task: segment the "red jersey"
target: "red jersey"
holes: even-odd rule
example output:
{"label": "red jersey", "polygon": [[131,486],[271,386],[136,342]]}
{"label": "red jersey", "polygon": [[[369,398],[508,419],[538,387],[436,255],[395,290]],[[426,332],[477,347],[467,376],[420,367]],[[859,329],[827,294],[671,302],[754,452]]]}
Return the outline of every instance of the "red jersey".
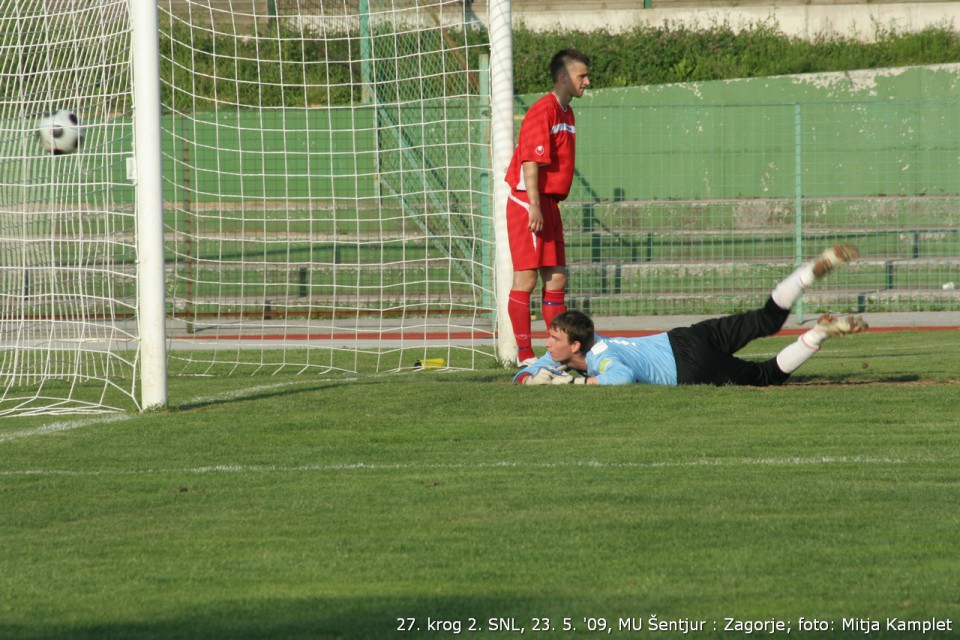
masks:
{"label": "red jersey", "polygon": [[526,191],[522,170],[522,163],[530,161],[537,162],[539,166],[538,193],[551,195],[558,200],[563,200],[568,196],[573,178],[575,163],[575,117],[571,107],[562,108],[557,97],[551,92],[536,101],[527,112],[522,122],[516,147],[505,178],[513,190]]}

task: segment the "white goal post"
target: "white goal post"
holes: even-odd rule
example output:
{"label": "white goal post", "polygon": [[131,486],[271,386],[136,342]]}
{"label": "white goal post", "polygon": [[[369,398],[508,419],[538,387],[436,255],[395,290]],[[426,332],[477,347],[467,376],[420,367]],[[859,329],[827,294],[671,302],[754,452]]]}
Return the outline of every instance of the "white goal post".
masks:
{"label": "white goal post", "polygon": [[[491,3],[491,21],[506,33],[489,32],[462,0],[440,0],[0,0],[0,415],[90,413],[166,406],[168,376],[246,375],[284,371],[370,373],[430,367],[474,368],[497,360],[497,293],[503,282],[496,263],[503,258],[495,222],[502,175],[513,142],[511,53],[490,49],[491,38],[509,47],[510,0]],[[78,115],[83,134],[80,147],[54,155],[36,136],[43,114],[64,108]]]}
{"label": "white goal post", "polygon": [[[491,152],[493,168],[495,212],[505,211],[510,189],[506,181],[500,178],[506,175],[515,144],[514,119],[514,92],[511,0],[489,0],[489,23],[492,88],[491,93],[492,141]],[[512,285],[513,271],[505,216],[494,215],[496,234],[496,300],[508,301]],[[497,352],[500,360],[511,365],[516,361],[516,341],[506,303],[497,305]]]}
{"label": "white goal post", "polygon": [[137,308],[141,379],[141,406],[145,409],[164,407],[168,404],[167,382],[165,318],[164,206],[162,180],[161,106],[158,31],[157,14],[153,0],[130,0],[131,27],[133,70],[133,126],[134,146],[132,174],[136,192],[135,203],[137,214]]}

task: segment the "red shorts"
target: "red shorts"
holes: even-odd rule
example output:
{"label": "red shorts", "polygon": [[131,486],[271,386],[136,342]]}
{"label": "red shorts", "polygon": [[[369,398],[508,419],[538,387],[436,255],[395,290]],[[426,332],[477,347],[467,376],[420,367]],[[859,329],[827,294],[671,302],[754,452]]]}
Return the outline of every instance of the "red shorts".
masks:
{"label": "red shorts", "polygon": [[507,227],[514,271],[534,270],[544,267],[566,266],[563,230],[558,201],[549,195],[541,195],[541,210],[543,217],[543,229],[535,234],[529,230],[529,215],[527,193],[523,191],[512,191],[506,205]]}

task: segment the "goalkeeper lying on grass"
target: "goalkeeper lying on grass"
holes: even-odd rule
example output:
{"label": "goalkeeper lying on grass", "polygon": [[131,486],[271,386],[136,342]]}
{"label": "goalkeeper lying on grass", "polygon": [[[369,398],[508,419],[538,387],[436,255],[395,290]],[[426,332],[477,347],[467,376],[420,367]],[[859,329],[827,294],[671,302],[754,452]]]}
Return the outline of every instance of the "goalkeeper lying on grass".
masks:
{"label": "goalkeeper lying on grass", "polygon": [[690,326],[640,338],[608,338],[595,333],[592,319],[579,311],[568,311],[555,316],[550,327],[546,355],[518,372],[514,379],[516,383],[534,385],[557,384],[592,384],[619,385],[637,383],[666,385],[697,384],[766,386],[782,384],[831,337],[862,332],[869,327],[860,316],[835,317],[825,314],[812,329],[800,335],[799,339],[765,362],[746,361],[733,355],[754,339],[772,335],[782,328],[794,304],[805,289],[837,267],[857,257],[857,249],[853,245],[841,244],[825,251],[817,259],[802,266],[777,285],[763,309],[703,321]]}

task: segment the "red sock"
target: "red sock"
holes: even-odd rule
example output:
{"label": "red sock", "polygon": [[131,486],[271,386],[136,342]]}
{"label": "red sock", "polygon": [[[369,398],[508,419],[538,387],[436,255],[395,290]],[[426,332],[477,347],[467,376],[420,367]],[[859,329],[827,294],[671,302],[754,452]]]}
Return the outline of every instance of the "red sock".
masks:
{"label": "red sock", "polygon": [[532,346],[531,329],[530,292],[515,290],[511,290],[508,303],[508,314],[510,318],[518,348],[518,359],[522,361],[535,356]]}
{"label": "red sock", "polygon": [[565,289],[557,290],[544,290],[542,294],[542,315],[548,331],[555,316],[568,310],[565,304]]}

